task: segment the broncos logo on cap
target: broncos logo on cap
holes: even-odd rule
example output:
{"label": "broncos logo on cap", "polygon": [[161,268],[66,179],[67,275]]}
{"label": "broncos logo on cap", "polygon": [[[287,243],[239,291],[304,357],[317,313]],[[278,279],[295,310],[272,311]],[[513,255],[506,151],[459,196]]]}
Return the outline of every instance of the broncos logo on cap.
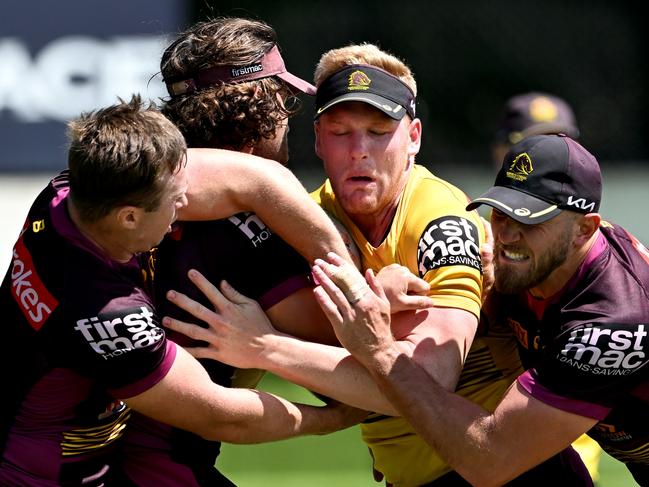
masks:
{"label": "broncos logo on cap", "polygon": [[524,152],[515,157],[507,172],[506,171],[506,176],[512,179],[520,181],[525,181],[530,173],[534,170],[531,159],[528,154]]}
{"label": "broncos logo on cap", "polygon": [[348,82],[348,90],[367,90],[372,81],[367,74],[360,70],[355,70],[349,75]]}

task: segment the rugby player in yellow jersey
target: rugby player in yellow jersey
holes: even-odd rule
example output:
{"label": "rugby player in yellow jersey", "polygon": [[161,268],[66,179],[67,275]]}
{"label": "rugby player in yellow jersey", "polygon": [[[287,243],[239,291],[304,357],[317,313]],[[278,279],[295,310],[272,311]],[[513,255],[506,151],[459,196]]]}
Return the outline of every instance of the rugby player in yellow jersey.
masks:
{"label": "rugby player in yellow jersey", "polygon": [[[448,390],[453,390],[491,410],[521,370],[514,340],[506,331],[490,330],[490,338],[475,337],[480,313],[482,280],[479,248],[484,239],[484,227],[477,213],[464,211],[468,199],[461,191],[414,162],[420,147],[422,125],[415,115],[416,83],[407,65],[372,45],[356,45],[325,52],[316,69],[316,152],[323,161],[328,180],[312,196],[348,228],[362,255],[362,267],[377,272],[392,264],[400,264],[429,283],[427,293],[435,305],[421,310],[393,313],[392,329],[401,349]],[[462,482],[413,429],[400,417],[366,371],[345,349],[301,341],[275,331],[253,302],[222,285],[223,294],[200,278],[194,280],[210,296],[218,312],[196,307],[181,294],[174,301],[210,325],[208,330],[175,321],[165,321],[171,328],[212,344],[192,351],[198,357],[211,357],[238,367],[263,368],[317,392],[373,412],[361,426],[364,440],[372,452],[376,471],[389,485],[416,486],[439,482]]]}

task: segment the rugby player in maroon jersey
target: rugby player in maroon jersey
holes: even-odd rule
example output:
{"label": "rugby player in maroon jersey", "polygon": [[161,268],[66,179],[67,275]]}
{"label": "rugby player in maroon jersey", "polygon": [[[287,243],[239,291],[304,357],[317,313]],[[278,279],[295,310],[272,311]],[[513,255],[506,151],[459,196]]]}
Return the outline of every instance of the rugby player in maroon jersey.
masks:
{"label": "rugby player in maroon jersey", "polygon": [[[3,315],[1,367],[4,373],[0,418],[0,485],[128,486],[116,460],[120,440],[133,410],[211,439],[238,442],[268,441],[302,434],[330,432],[357,420],[357,412],[340,405],[317,407],[297,405],[271,395],[246,389],[226,389],[212,382],[198,362],[165,336],[152,300],[152,247],[159,243],[177,217],[222,217],[248,209],[267,216],[272,225],[312,259],[330,246],[346,250],[336,229],[289,171],[275,163],[243,154],[207,150],[188,151],[180,131],[154,108],[143,108],[137,96],[130,101],[92,112],[71,123],[68,169],[53,180],[34,201],[14,249],[10,266],[0,289],[0,309]],[[314,233],[323,233],[323,241],[309,242]]]}

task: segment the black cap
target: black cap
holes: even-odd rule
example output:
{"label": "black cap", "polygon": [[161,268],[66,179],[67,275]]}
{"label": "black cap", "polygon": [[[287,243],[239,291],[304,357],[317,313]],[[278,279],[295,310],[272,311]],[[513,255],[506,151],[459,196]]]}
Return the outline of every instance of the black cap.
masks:
{"label": "black cap", "polygon": [[358,101],[370,104],[395,120],[401,120],[407,112],[411,118],[415,118],[415,95],[403,81],[382,69],[372,66],[360,64],[346,66],[346,67],[334,73],[326,79],[317,87],[316,100],[316,119],[329,108],[339,103],[349,101]]}
{"label": "black cap", "polygon": [[601,201],[602,183],[599,164],[593,155],[575,141],[564,135],[541,135],[528,138],[511,147],[496,178],[495,185],[480,197],[475,199],[467,206],[467,210],[472,210],[483,204],[491,206],[520,222],[526,224],[535,224],[544,222],[556,216],[563,210],[570,210],[582,213],[597,212]]}
{"label": "black cap", "polygon": [[554,95],[538,92],[531,92],[511,97],[505,104],[503,115],[495,135],[495,140],[509,144],[514,144],[525,138],[533,135],[548,134],[565,134],[574,139],[579,138],[579,131],[574,113],[569,104],[561,98]]}

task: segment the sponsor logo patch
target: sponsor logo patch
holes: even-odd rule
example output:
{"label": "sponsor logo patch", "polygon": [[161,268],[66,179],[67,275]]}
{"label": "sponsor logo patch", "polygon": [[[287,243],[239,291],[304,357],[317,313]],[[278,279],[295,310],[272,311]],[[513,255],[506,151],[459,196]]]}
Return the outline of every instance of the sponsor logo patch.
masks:
{"label": "sponsor logo patch", "polygon": [[441,267],[455,265],[464,265],[482,271],[479,250],[479,235],[476,226],[465,218],[457,216],[445,216],[430,222],[419,239],[417,260],[420,278],[424,276],[427,272]]}
{"label": "sponsor logo patch", "polygon": [[563,363],[579,370],[597,375],[629,375],[646,363],[646,354],[645,349],[648,345],[646,325],[587,324],[582,328],[573,330],[557,357]]}
{"label": "sponsor logo patch", "polygon": [[262,64],[256,64],[252,65],[238,68],[231,68],[231,77],[234,78],[258,72],[263,71],[263,67]]}
{"label": "sponsor logo patch", "polygon": [[566,204],[569,206],[575,207],[583,211],[591,212],[594,211],[595,206],[595,202],[588,203],[585,198],[576,198],[569,194]]}
{"label": "sponsor logo patch", "polygon": [[135,349],[147,347],[159,341],[164,337],[164,333],[154,319],[154,313],[144,305],[138,308],[130,308],[112,312],[102,313],[97,316],[78,320],[74,329],[82,335],[96,353],[102,355],[105,360],[117,357]]}
{"label": "sponsor logo patch", "polygon": [[41,328],[58,305],[58,301],[50,294],[37,273],[30,253],[24,244],[22,233],[13,250],[11,266],[11,287],[12,295],[31,327],[37,331]]}
{"label": "sponsor logo patch", "polygon": [[267,227],[259,217],[253,213],[241,213],[230,217],[227,219],[239,228],[248,238],[255,247],[261,244],[269,238],[272,234],[271,230]]}

